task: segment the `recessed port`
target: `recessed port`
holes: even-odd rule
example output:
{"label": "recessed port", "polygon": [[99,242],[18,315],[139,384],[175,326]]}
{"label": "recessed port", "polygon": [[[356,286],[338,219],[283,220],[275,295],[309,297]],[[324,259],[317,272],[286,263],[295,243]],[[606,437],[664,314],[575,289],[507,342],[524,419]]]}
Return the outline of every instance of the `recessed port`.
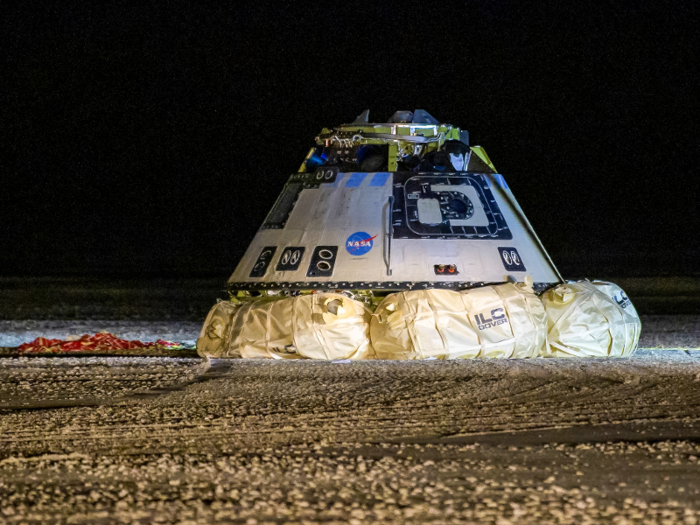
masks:
{"label": "recessed port", "polygon": [[459,273],[455,264],[438,264],[434,266],[434,271],[436,275],[458,275]]}

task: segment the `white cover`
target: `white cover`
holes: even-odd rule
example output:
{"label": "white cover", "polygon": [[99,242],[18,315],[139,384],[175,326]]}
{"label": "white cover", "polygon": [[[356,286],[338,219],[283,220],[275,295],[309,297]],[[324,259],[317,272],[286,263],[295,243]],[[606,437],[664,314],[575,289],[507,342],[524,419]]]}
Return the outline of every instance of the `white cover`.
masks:
{"label": "white cover", "polygon": [[340,294],[321,293],[276,300],[265,299],[246,304],[235,310],[225,346],[219,345],[206,352],[198,348],[199,353],[208,357],[232,357],[288,359],[310,358],[327,360],[371,358],[372,354],[369,338],[369,324],[371,313],[363,304]]}
{"label": "white cover", "polygon": [[530,279],[527,286],[508,283],[500,285],[477,288],[461,292],[475,328],[479,334],[481,345],[479,357],[494,358],[527,358],[536,356],[546,347],[547,329],[547,316],[542,303],[530,287]]}
{"label": "white cover", "polygon": [[387,296],[380,304],[372,317],[370,328],[372,344],[378,359],[423,359],[431,357],[445,359],[460,357],[476,357],[480,349],[478,337],[469,321],[468,314],[461,296],[457,291],[430,289],[395,293]]}
{"label": "white cover", "polygon": [[595,286],[604,293],[613,299],[622,310],[627,332],[626,339],[625,348],[622,355],[626,357],[633,354],[636,350],[641,333],[641,320],[638,313],[626,293],[617,285],[613,283],[602,281],[591,281]]}
{"label": "white cover", "polygon": [[639,319],[639,315],[636,310],[631,301],[621,287],[613,283],[595,280],[591,282],[600,290],[610,297],[629,315],[635,319]]}
{"label": "white cover", "polygon": [[549,318],[548,338],[549,348],[540,355],[547,357],[625,357],[631,355],[636,349],[641,329],[641,322],[636,311],[620,288],[612,283],[580,281],[561,285],[547,291],[541,298]]}
{"label": "white cover", "polygon": [[370,330],[372,344],[378,359],[473,358],[521,358],[534,356],[544,347],[546,339],[546,316],[543,306],[535,294],[525,288],[511,284],[488,286],[461,292],[433,289],[401,292],[387,296],[378,307],[372,319]]}
{"label": "white cover", "polygon": [[[218,301],[210,310],[201,330],[197,342],[197,350],[199,354],[204,357],[223,357],[227,352],[231,330],[231,325],[235,312],[241,306],[224,301]],[[225,355],[228,357],[240,357],[240,355]]]}

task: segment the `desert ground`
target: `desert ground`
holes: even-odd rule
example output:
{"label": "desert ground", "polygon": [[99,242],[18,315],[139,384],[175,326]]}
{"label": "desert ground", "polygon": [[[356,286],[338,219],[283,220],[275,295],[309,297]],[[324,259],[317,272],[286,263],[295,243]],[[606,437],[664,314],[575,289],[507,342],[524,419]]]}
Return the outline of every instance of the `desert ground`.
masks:
{"label": "desert ground", "polygon": [[[668,316],[647,305],[639,351],[632,358],[413,362],[209,361],[193,358],[0,358],[0,523],[371,523],[699,523],[700,507],[700,316],[683,308]],[[59,283],[49,295],[19,281],[0,292],[0,346],[13,346],[37,336],[62,337],[106,329],[122,337],[193,342],[215,289],[190,284],[158,295],[121,285],[89,288]],[[663,311],[669,301],[662,293],[647,300]]]}

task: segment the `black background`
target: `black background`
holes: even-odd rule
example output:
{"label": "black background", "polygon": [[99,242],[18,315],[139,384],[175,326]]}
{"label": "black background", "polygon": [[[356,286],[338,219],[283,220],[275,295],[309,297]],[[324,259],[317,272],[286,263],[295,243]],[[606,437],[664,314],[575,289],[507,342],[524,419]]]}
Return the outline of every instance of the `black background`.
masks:
{"label": "black background", "polygon": [[205,6],[199,2],[155,4],[143,1],[138,7],[26,3],[18,10],[5,10],[0,24],[3,78],[1,120],[0,275],[96,275],[229,276],[289,175],[297,169],[320,129],[352,120],[368,107],[373,121],[384,121],[396,110],[421,108],[470,132],[472,144],[482,145],[503,174],[564,277],[698,274],[700,262],[698,153],[698,10],[693,2],[537,2],[367,2],[298,4],[257,2],[245,8],[226,1]]}

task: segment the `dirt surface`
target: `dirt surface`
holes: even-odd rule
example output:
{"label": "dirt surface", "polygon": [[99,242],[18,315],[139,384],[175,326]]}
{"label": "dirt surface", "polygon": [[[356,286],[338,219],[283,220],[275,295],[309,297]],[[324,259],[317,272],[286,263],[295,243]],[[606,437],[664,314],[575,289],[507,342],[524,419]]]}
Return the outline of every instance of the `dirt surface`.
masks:
{"label": "dirt surface", "polygon": [[163,322],[168,321],[190,321],[201,323],[212,304],[219,298],[226,298],[225,289],[226,274],[212,278],[133,278],[129,279],[108,278],[32,277],[0,277],[0,320],[18,321],[31,320],[67,320],[81,322],[87,320],[127,320]]}
{"label": "dirt surface", "polygon": [[177,342],[186,345],[194,345],[202,325],[202,321],[163,321],[159,322],[131,320],[94,320],[90,321],[62,320],[40,320],[0,321],[0,347],[17,347],[22,344],[30,342],[39,337],[65,340],[70,337],[77,338],[84,334],[94,334],[102,331],[106,331],[120,338],[128,340],[153,341],[160,339]]}
{"label": "dirt surface", "polygon": [[[151,358],[0,358],[0,523],[441,523],[698,523],[700,474],[700,315],[647,315],[697,312],[697,279],[640,279],[620,283],[643,314],[642,350],[633,359],[339,363],[242,361],[209,363],[199,359]],[[224,276],[210,279],[119,280],[56,278],[0,278],[0,346],[16,346],[39,336],[61,338],[106,330],[122,338],[150,341],[162,338],[192,345],[208,310],[223,293]]]}
{"label": "dirt surface", "polygon": [[483,522],[498,523],[697,523],[700,502],[700,358],[697,351],[643,351],[631,359],[333,363],[289,361],[212,361],[160,358],[0,359],[0,523],[56,522],[191,523],[361,523],[370,522],[419,523]]}
{"label": "dirt surface", "polygon": [[[16,347],[23,343],[29,342],[39,337],[65,339],[86,334],[93,334],[104,330],[121,338],[131,340],[154,341],[160,338],[194,346],[203,321],[173,320],[151,320],[110,318],[87,320],[48,319],[14,320],[0,320],[0,347]],[[644,348],[700,348],[700,315],[642,315],[642,333],[639,347]]]}
{"label": "dirt surface", "polygon": [[620,443],[603,445],[520,447],[464,445],[345,445],[323,446],[300,445],[217,454],[191,453],[184,454],[96,455],[91,453],[53,454],[6,460],[0,463],[3,523],[51,522],[70,515],[69,523],[352,523],[624,523],[697,523],[698,445],[686,442],[664,442],[651,444]]}

